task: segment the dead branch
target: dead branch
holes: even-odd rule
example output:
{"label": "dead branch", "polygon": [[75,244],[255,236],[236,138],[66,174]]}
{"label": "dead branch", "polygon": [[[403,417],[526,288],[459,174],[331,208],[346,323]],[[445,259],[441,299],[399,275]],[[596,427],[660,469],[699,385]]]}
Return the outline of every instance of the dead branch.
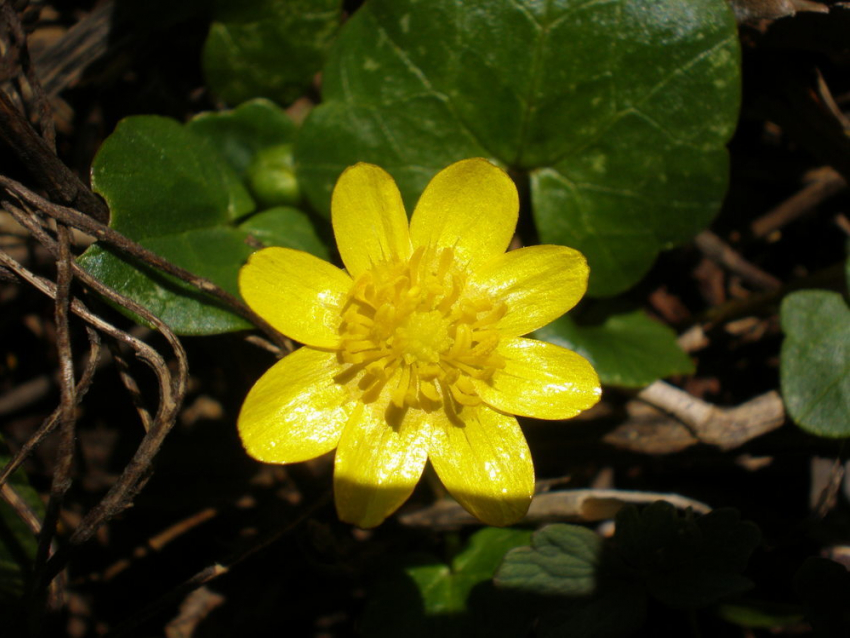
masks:
{"label": "dead branch", "polygon": [[[158,380],[160,399],[154,423],[139,445],[133,457],[116,482],[99,504],[89,511],[69,539],[69,547],[74,547],[88,540],[102,524],[130,505],[135,496],[146,481],[151,463],[175,421],[186,390],[188,374],[188,364],[184,350],[178,339],[162,321],[132,300],[121,295],[90,276],[76,264],[72,263],[74,275],[101,295],[127,308],[158,328],[174,351],[177,361],[176,371],[173,375],[158,353],[139,340],[117,329],[89,311],[81,301],[71,297],[70,307],[72,311],[98,329],[130,345],[154,371]],[[56,284],[37,276],[0,251],[0,263],[52,298],[56,299]],[[63,568],[69,557],[70,549],[66,547],[59,550],[49,559],[41,586],[46,586]],[[39,237],[52,253],[58,249],[50,237]]]}
{"label": "dead branch", "polygon": [[[689,508],[702,515],[712,510],[708,505],[676,494],[672,494],[604,489],[575,489],[536,494],[522,523],[530,524],[565,522],[591,523],[613,518],[620,509],[628,504],[648,504],[662,499],[681,509]],[[407,526],[439,530],[455,529],[462,526],[483,524],[452,500],[443,499],[428,507],[411,513],[398,516],[398,521]]]}
{"label": "dead branch", "polygon": [[760,289],[769,290],[775,290],[781,286],[781,281],[748,261],[711,231],[706,230],[699,233],[695,239],[696,246],[709,258],[741,277],[744,281]]}
{"label": "dead branch", "polygon": [[[25,443],[0,472],[0,486],[4,485],[13,472],[20,467],[35,447],[49,434],[54,430],[59,421],[63,409],[60,404],[42,424],[39,428]],[[86,328],[90,343],[90,352],[82,374],[75,390],[75,399],[79,403],[87,392],[93,380],[100,358],[100,338],[97,332],[87,326]]]}
{"label": "dead branch", "polygon": [[230,571],[233,567],[242,563],[271,546],[310,517],[319,509],[330,501],[331,493],[328,491],[309,505],[293,520],[287,524],[269,532],[255,543],[246,549],[231,556],[227,559],[213,564],[203,569],[180,585],[170,590],[110,631],[105,638],[117,638],[130,635],[149,618],[165,608],[183,599],[191,592]]}
{"label": "dead branch", "polygon": [[[55,204],[42,198],[14,180],[0,176],[0,184],[11,194],[20,200],[26,207],[30,206],[42,213],[62,223],[91,235],[104,243],[153,267],[180,279],[224,303],[236,313],[261,329],[267,337],[280,347],[288,351],[286,339],[238,298],[224,290],[212,282],[175,265],[105,225],[71,208]],[[34,221],[28,217],[5,206],[19,221],[34,233]]]}
{"label": "dead branch", "polygon": [[638,452],[654,454],[674,453],[697,443],[713,445],[725,451],[738,447],[755,438],[778,428],[786,421],[784,407],[778,392],[772,391],[732,408],[721,408],[701,400],[663,381],[656,381],[636,395],[639,400],[658,410],[643,409],[633,401],[626,406],[631,418],[606,436],[604,440],[612,445]]}
{"label": "dead branch", "polygon": [[847,179],[830,167],[823,167],[810,173],[811,181],[805,187],[770,211],[753,222],[750,228],[754,237],[763,238],[799,218],[814,211],[819,204],[842,191],[847,187]]}

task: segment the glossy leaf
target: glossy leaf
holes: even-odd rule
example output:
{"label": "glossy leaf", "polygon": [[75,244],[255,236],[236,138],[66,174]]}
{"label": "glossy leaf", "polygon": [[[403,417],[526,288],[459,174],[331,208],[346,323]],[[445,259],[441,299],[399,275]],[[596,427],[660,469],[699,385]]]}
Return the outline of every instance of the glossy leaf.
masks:
{"label": "glossy leaf", "polygon": [[659,501],[639,511],[633,506],[624,507],[617,515],[614,543],[623,562],[631,566],[638,578],[645,582],[648,592],[654,597],[669,606],[682,609],[696,609],[716,602],[724,597],[743,592],[752,587],[751,581],[742,575],[750,555],[760,541],[760,531],[751,523],[741,521],[738,512],[732,509],[718,509],[697,518],[689,511],[680,516],[672,505]]}
{"label": "glossy leaf", "polygon": [[[190,285],[105,249],[99,245],[93,245],[80,259],[81,264],[94,276],[138,302],[180,334],[191,335],[206,335],[251,328],[251,324],[233,313],[216,300],[202,293]],[[186,231],[182,233],[143,239],[139,243],[178,266],[213,281],[232,294],[238,295],[237,276],[239,266],[246,261],[253,250],[246,242],[247,232],[224,226]]]}
{"label": "glossy leaf", "polygon": [[596,370],[603,384],[634,388],[646,386],[658,379],[677,374],[691,374],[694,370],[693,363],[686,353],[678,346],[675,331],[651,318],[639,310],[627,313],[609,315],[601,325],[579,325],[567,314],[534,333],[536,337],[575,351],[589,360]]}
{"label": "glossy leaf", "polygon": [[266,99],[256,99],[245,103],[230,111],[201,113],[190,121],[186,126],[192,132],[208,140],[220,154],[240,176],[244,175],[257,153],[270,147],[292,143],[295,136],[296,126],[289,116],[278,106]]}
{"label": "glossy leaf", "polygon": [[202,138],[193,134],[174,120],[157,116],[134,116],[122,120],[100,148],[92,166],[92,188],[106,199],[111,212],[111,227],[136,240],[224,224],[253,211],[254,203],[234,172]]}
{"label": "glossy leaf", "polygon": [[345,167],[359,160],[380,164],[392,173],[404,196],[409,211],[430,177],[452,161],[479,155],[530,175],[532,205],[541,241],[574,246],[587,256],[591,268],[590,291],[598,295],[614,294],[634,284],[651,265],[658,250],[686,240],[708,223],[718,208],[726,186],[727,156],[723,146],[735,127],[739,97],[738,42],[733,16],[725,0],[610,0],[605,2],[500,0],[482,4],[450,0],[370,0],[346,23],[328,59],[323,78],[324,103],[311,113],[296,143],[297,174],[307,197],[317,209],[327,211],[332,185]]}
{"label": "glossy leaf", "polygon": [[[36,536],[16,511],[4,498],[0,498],[0,609],[15,603],[25,593],[25,581],[30,575],[37,548]],[[31,487],[27,478],[21,469],[9,477],[8,484],[37,517],[44,519],[44,505],[37,492]],[[0,437],[0,469],[10,461],[10,456],[5,453],[5,445]]]}
{"label": "glossy leaf", "polygon": [[202,58],[204,73],[208,84],[220,98],[234,105],[255,97],[266,97],[282,103],[290,103],[308,89],[314,76],[321,68],[327,48],[338,27],[342,4],[340,0],[246,0],[239,2],[221,0],[216,3],[216,16],[205,43]]}
{"label": "glossy leaf", "polygon": [[523,612],[521,602],[494,588],[490,582],[498,565],[507,551],[529,542],[532,533],[524,530],[485,528],[471,536],[468,545],[447,565],[435,559],[421,556],[408,559],[405,565],[387,572],[372,591],[361,624],[362,635],[367,638],[393,638],[400,636],[423,638],[434,636],[449,638],[466,638],[472,636],[491,636],[509,638],[523,634],[529,619]]}
{"label": "glossy leaf", "polygon": [[787,295],[781,306],[781,322],[785,337],[781,351],[780,371],[783,400],[790,416],[801,428],[813,434],[826,437],[850,437],[850,329],[850,309],[840,294],[826,291],[806,290]]}
{"label": "glossy leaf", "polygon": [[[252,250],[245,242],[247,234],[234,228],[231,222],[254,209],[254,203],[235,172],[208,141],[170,119],[153,116],[140,116],[124,119],[102,146],[92,165],[93,188],[107,199],[111,213],[111,227],[175,264],[207,278],[232,293],[237,295],[236,276],[239,268]],[[149,268],[138,266],[95,244],[79,259],[80,263],[103,282],[139,302],[161,318],[180,334],[210,334],[248,328],[249,324],[216,301],[192,288]]]}
{"label": "glossy leaf", "polygon": [[328,248],[318,237],[312,224],[306,214],[297,209],[289,207],[275,207],[252,216],[238,226],[239,230],[243,231],[264,246],[282,246],[305,251],[323,259],[329,260]]}

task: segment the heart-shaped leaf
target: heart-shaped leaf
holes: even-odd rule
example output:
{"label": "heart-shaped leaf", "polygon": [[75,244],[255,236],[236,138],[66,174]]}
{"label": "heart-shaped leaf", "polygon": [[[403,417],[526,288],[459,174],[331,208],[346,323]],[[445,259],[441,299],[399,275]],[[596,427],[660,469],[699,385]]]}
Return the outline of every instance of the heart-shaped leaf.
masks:
{"label": "heart-shaped leaf", "polygon": [[[92,168],[94,189],[105,197],[111,209],[111,227],[175,264],[208,279],[234,295],[238,295],[237,273],[252,251],[261,245],[280,245],[305,250],[324,257],[328,254],[305,215],[294,209],[271,208],[245,220],[245,215],[254,209],[254,202],[236,171],[252,164],[252,154],[292,136],[291,123],[281,110],[267,102],[254,102],[231,114],[200,116],[187,127],[163,117],[141,116],[124,119],[102,146]],[[179,334],[202,335],[250,328],[250,324],[214,299],[176,279],[96,244],[81,257],[79,263],[102,281],[145,306]]]}
{"label": "heart-shaped leaf", "polygon": [[484,4],[450,0],[370,0],[343,27],[324,70],[323,103],[311,113],[296,143],[297,172],[307,197],[317,209],[327,211],[332,187],[343,168],[360,160],[383,165],[397,180],[409,210],[431,176],[453,161],[472,156],[484,156],[531,178],[531,201],[541,240],[576,247],[587,255],[591,268],[590,293],[600,295],[614,294],[632,285],[647,271],[659,250],[686,240],[710,222],[725,192],[728,158],[723,146],[735,127],[739,97],[739,52],[735,21],[726,0],[607,0],[595,3],[584,0],[495,0]]}
{"label": "heart-shaped leaf", "polygon": [[675,374],[691,374],[694,370],[693,362],[677,344],[675,332],[666,326],[650,318],[641,310],[609,315],[601,325],[579,325],[567,314],[534,333],[536,337],[571,349],[586,357],[594,366],[603,384],[633,388],[646,386],[658,379]]}

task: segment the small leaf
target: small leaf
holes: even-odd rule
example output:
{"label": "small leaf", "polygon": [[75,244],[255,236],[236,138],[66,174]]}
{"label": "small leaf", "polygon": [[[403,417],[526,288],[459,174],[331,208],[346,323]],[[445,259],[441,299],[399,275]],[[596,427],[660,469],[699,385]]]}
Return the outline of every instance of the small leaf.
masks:
{"label": "small leaf", "polygon": [[781,388],[784,402],[790,416],[802,429],[819,436],[844,438],[850,436],[850,326],[850,309],[840,294],[826,291],[806,290],[787,295],[781,306],[781,321],[785,339],[782,345],[780,364]]}
{"label": "small leaf", "polygon": [[677,374],[691,374],[694,370],[694,366],[688,355],[677,345],[675,332],[666,326],[650,318],[643,312],[639,310],[627,313],[609,315],[601,325],[579,325],[570,316],[565,315],[534,333],[537,338],[571,349],[585,357],[593,364],[603,384],[633,388],[646,386],[658,379]]}
{"label": "small leaf", "polygon": [[268,100],[256,99],[244,103],[232,111],[200,113],[185,126],[192,132],[208,140],[220,154],[240,176],[244,175],[257,153],[266,148],[291,143],[295,138],[296,126],[289,116],[280,108]]}
{"label": "small leaf", "polygon": [[307,215],[299,210],[289,207],[275,207],[252,216],[237,227],[266,246],[282,246],[305,251],[323,259],[329,260],[327,247],[318,237]]}
{"label": "small leaf", "polygon": [[250,0],[239,2],[220,0],[216,5],[216,20],[212,25],[203,50],[202,62],[207,83],[219,97],[229,103],[236,104],[255,97],[266,97],[285,104],[293,101],[309,88],[314,75],[321,69],[327,48],[338,27],[342,5],[341,0]]}
{"label": "small leaf", "polygon": [[496,584],[502,587],[545,595],[579,596],[592,594],[595,589],[602,545],[602,540],[595,532],[579,526],[561,524],[546,526],[532,536],[532,547],[521,547],[508,552],[496,576]]}
{"label": "small leaf", "polygon": [[288,143],[261,149],[256,155],[247,170],[245,175],[251,192],[259,203],[264,207],[297,205],[301,199],[300,189],[295,175],[292,152],[292,146]]}
{"label": "small leaf", "polygon": [[[24,593],[26,580],[31,573],[37,550],[37,541],[33,532],[21,518],[17,511],[4,499],[0,497],[0,609],[16,603]],[[38,494],[31,486],[24,472],[20,469],[10,476],[8,483],[19,497],[25,502],[41,520],[44,516],[44,505]],[[0,468],[4,468],[11,458],[6,452],[4,440],[0,436]]]}
{"label": "small leaf", "polygon": [[660,500],[639,512],[632,506],[626,506],[617,515],[614,542],[624,563],[630,566],[646,584],[650,594],[672,608],[693,609],[709,605],[727,596],[743,592],[752,587],[752,583],[740,573],[745,569],[749,556],[760,541],[760,532],[752,523],[740,521],[738,511],[731,509],[718,509],[697,518],[690,511],[680,516],[672,505]]}
{"label": "small leaf", "polygon": [[774,629],[798,624],[804,620],[804,615],[799,605],[793,605],[755,601],[745,601],[740,603],[726,603],[718,605],[717,610],[718,616],[727,622],[748,628],[757,628]]}
{"label": "small leaf", "polygon": [[429,637],[452,638],[486,637],[509,638],[524,634],[530,619],[526,614],[520,600],[494,588],[491,579],[505,553],[515,547],[529,542],[532,533],[523,530],[486,528],[472,535],[466,548],[454,558],[450,567],[436,559],[419,556],[408,558],[403,566],[389,570],[372,590],[361,624],[361,634],[367,638],[425,638]]}

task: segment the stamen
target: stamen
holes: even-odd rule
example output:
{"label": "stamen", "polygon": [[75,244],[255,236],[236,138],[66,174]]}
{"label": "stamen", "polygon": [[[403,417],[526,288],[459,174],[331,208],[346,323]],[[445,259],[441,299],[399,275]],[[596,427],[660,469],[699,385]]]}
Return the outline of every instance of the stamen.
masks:
{"label": "stamen", "polygon": [[357,379],[356,386],[363,402],[374,402],[382,396],[397,408],[434,409],[451,404],[455,410],[481,403],[473,380],[490,380],[495,371],[504,367],[504,359],[496,353],[501,336],[496,326],[507,310],[505,303],[466,288],[466,273],[456,264],[453,248],[418,247],[407,262],[392,260],[376,264],[357,281],[341,318],[340,362],[361,367],[347,383]]}

